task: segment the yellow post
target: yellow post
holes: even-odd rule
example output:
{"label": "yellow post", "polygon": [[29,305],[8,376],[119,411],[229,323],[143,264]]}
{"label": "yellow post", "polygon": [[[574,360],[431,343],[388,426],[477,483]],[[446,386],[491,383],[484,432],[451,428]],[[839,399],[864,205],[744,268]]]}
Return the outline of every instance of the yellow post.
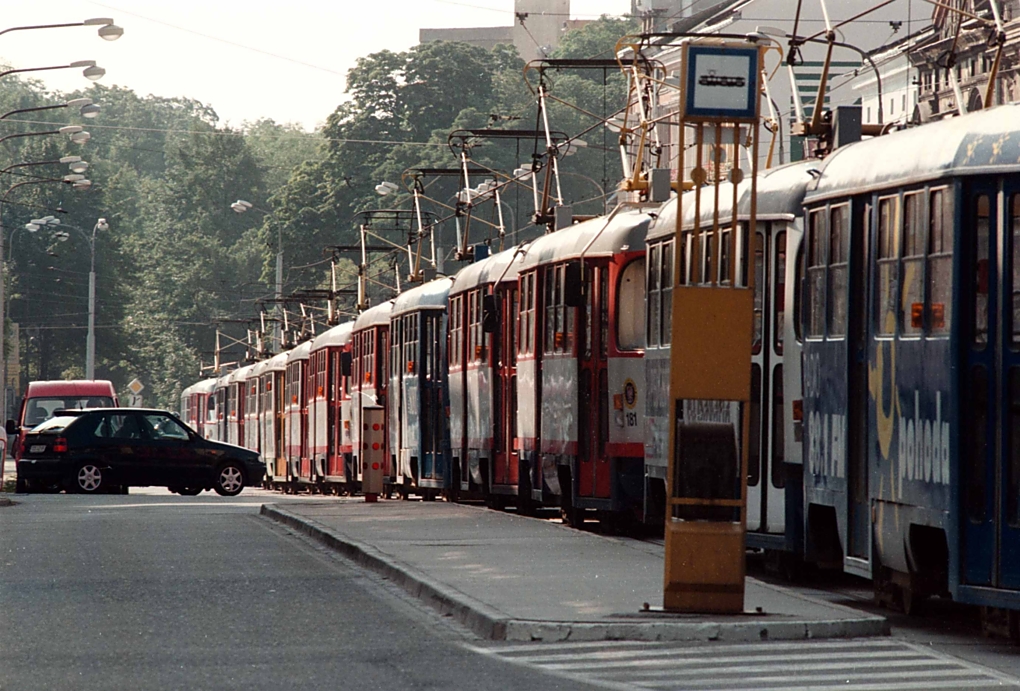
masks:
{"label": "yellow post", "polygon": [[[678,190],[685,184],[684,134],[688,125],[693,127],[697,165],[690,171],[695,206],[692,227],[683,227],[683,195],[678,199],[676,248],[689,247],[688,252],[678,251],[673,300],[671,363],[671,416],[668,497],[665,533],[664,609],[688,612],[740,613],[744,606],[746,503],[754,275],[755,204],[761,52],[751,43],[728,43],[715,40],[685,43],[681,88]],[[748,125],[753,143],[749,219],[738,222],[738,187],[745,176],[739,167],[740,125]],[[733,129],[730,180],[734,187],[732,215],[721,220],[719,212],[723,131]],[[706,127],[710,131],[713,154],[711,175],[703,168]],[[702,227],[702,217],[710,215],[711,223]]]}

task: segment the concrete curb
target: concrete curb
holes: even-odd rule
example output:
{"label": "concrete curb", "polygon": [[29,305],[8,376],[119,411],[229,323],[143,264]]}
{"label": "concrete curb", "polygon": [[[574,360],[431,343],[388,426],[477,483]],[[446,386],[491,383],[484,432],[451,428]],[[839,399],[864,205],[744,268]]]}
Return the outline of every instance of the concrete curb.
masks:
{"label": "concrete curb", "polygon": [[749,642],[767,640],[795,640],[863,637],[889,635],[891,627],[884,617],[863,615],[837,620],[751,620],[744,618],[729,621],[707,620],[699,615],[696,621],[677,621],[660,617],[650,621],[563,622],[513,619],[488,605],[433,579],[372,546],[338,534],[308,518],[299,516],[275,505],[263,504],[259,514],[287,526],[338,552],[363,567],[373,570],[397,584],[412,596],[455,620],[483,638],[510,641],[590,641],[613,640],[649,641],[708,641]]}

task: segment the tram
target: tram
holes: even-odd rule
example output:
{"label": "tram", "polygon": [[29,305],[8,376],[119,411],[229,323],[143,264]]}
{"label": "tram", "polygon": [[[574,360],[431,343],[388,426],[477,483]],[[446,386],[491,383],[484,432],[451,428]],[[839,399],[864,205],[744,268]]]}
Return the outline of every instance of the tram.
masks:
{"label": "tram", "polygon": [[532,500],[538,504],[559,505],[568,524],[581,525],[590,509],[607,519],[639,517],[643,507],[645,390],[643,377],[645,240],[654,207],[643,209],[622,207],[609,216],[591,219],[536,239],[525,248],[518,270],[517,411],[517,444],[527,478],[520,484],[531,488]]}
{"label": "tram", "polygon": [[850,569],[873,574],[878,593],[891,593],[907,611],[924,595],[947,593],[961,602],[1020,610],[1020,374],[1020,127],[1020,105],[1005,105],[844,147],[817,164],[818,178],[805,196],[807,227],[802,305],[804,369],[805,491],[808,542],[821,542]]}
{"label": "tram", "polygon": [[531,486],[525,486],[519,496],[520,462],[516,441],[517,380],[516,375],[516,319],[503,319],[501,315],[516,315],[518,310],[517,266],[522,258],[523,247],[519,246],[477,261],[457,272],[449,297],[448,389],[450,404],[451,465],[457,492],[463,496],[482,495],[489,506],[500,509],[509,503],[525,514],[531,502]]}
{"label": "tram", "polygon": [[449,405],[447,385],[447,304],[453,278],[439,278],[407,291],[395,298],[390,316],[391,382],[399,383],[391,398],[399,400],[399,445],[393,448],[397,456],[396,481],[403,493],[414,491],[427,499],[433,499],[440,494],[448,494],[452,488],[459,487],[460,479],[451,474],[449,425],[446,412]]}
{"label": "tram", "polygon": [[391,368],[390,337],[390,317],[394,302],[390,300],[362,311],[354,323],[351,338],[352,363],[351,367],[350,416],[352,459],[353,472],[348,481],[354,483],[354,490],[359,489],[362,478],[363,409],[367,406],[383,406],[386,410],[385,426],[388,430],[384,469],[384,493],[390,494],[395,483],[396,454],[400,446],[400,384]]}
{"label": "tram", "polygon": [[307,453],[307,433],[308,397],[307,375],[311,345],[311,341],[306,341],[287,352],[285,383],[286,390],[284,406],[284,451],[287,462],[286,466],[288,482],[307,486],[312,483],[311,465]]}
{"label": "tram", "polygon": [[309,376],[310,403],[308,407],[307,448],[314,477],[321,490],[334,493],[349,492],[348,483],[353,474],[350,417],[350,390],[351,340],[354,322],[349,321],[325,331],[311,342]]}

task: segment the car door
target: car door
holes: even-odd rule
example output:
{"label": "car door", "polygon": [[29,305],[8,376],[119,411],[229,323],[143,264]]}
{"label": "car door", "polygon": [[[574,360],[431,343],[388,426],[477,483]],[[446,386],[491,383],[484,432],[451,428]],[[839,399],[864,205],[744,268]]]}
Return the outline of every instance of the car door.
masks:
{"label": "car door", "polygon": [[143,413],[139,415],[142,429],[149,439],[148,444],[159,467],[162,485],[190,487],[203,484],[208,480],[210,460],[203,455],[203,450],[197,447],[201,442],[193,437],[182,424],[171,415],[162,413]]}
{"label": "car door", "polygon": [[155,484],[158,471],[152,451],[146,447],[145,440],[136,415],[121,413],[109,413],[103,415],[95,431],[95,448],[100,460],[110,468],[112,477],[115,481],[133,485],[142,485]]}

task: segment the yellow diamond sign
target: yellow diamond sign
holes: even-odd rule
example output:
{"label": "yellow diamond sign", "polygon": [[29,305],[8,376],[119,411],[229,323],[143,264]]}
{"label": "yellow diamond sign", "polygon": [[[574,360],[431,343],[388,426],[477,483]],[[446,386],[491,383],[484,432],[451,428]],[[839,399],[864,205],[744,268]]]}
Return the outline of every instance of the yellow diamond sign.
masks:
{"label": "yellow diamond sign", "polygon": [[128,384],[128,388],[131,392],[137,396],[145,387],[136,377]]}

